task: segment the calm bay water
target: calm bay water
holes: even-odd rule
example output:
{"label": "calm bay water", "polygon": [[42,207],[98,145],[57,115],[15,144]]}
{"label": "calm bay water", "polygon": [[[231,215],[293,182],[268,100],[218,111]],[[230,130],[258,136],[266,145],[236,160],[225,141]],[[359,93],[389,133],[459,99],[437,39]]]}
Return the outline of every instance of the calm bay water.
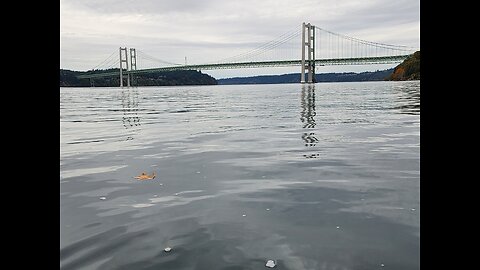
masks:
{"label": "calm bay water", "polygon": [[[269,258],[277,262],[276,269],[420,269],[420,180],[419,165],[420,82],[402,82],[323,83],[312,86],[296,84],[266,85],[156,87],[122,88],[60,88],[60,95],[60,265],[62,269],[264,269]],[[157,173],[155,180],[141,181],[132,178],[144,171]],[[173,248],[168,253],[163,250],[167,247]]]}

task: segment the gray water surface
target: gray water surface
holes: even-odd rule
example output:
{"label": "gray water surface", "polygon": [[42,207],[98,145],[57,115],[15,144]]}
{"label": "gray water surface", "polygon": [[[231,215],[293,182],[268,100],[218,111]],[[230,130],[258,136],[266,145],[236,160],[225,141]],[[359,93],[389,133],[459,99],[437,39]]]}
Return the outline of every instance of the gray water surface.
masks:
{"label": "gray water surface", "polygon": [[[268,259],[276,260],[276,269],[419,269],[420,209],[419,145],[420,107],[420,81],[405,82],[377,82],[261,85],[112,88],[60,88],[60,268],[65,269],[264,269]],[[141,181],[132,178],[142,172],[157,173],[155,180]],[[168,246],[173,250],[167,253],[163,250]]]}

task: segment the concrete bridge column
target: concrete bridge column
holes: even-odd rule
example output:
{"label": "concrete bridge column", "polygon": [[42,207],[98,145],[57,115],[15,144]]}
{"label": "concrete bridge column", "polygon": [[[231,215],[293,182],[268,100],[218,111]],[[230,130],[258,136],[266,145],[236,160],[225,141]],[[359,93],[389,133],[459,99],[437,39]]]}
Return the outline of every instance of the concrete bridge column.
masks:
{"label": "concrete bridge column", "polygon": [[[314,83],[315,63],[315,26],[311,25],[310,23],[306,24],[303,21],[302,26],[302,49],[301,72],[301,78],[300,82],[305,84],[305,68],[308,72],[307,83]],[[306,51],[305,47],[307,47],[308,60],[306,62],[305,55],[305,51]],[[307,41],[305,41],[305,34],[307,34]]]}
{"label": "concrete bridge column", "polygon": [[[128,62],[127,47],[124,48],[120,47],[119,49],[120,59],[120,87],[123,87],[123,67],[122,63],[125,62],[126,70],[128,72],[129,69],[128,66]],[[130,74],[128,73],[127,74],[127,86],[130,87]],[[123,59],[123,54],[126,57],[124,58]],[[121,52],[124,51],[124,53]]]}
{"label": "concrete bridge column", "polygon": [[[134,48],[130,48],[130,70],[137,70],[136,61],[136,49]],[[131,76],[132,83],[131,83],[133,87],[134,82],[134,78],[133,75],[135,74],[129,74],[130,78]]]}
{"label": "concrete bridge column", "polygon": [[305,44],[305,22],[303,22],[302,25],[302,52],[301,69],[301,82],[302,84],[305,83]]}

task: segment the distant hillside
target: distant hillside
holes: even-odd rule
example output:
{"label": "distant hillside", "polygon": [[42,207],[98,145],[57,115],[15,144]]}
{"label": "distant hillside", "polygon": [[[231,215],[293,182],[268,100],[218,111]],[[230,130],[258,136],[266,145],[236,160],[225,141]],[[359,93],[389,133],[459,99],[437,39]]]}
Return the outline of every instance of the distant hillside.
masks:
{"label": "distant hillside", "polygon": [[[134,86],[161,86],[184,85],[214,85],[218,83],[213,77],[194,70],[181,70],[179,71],[174,71],[158,72],[147,74],[134,75]],[[85,72],[60,69],[60,87],[89,87],[91,84],[89,79],[78,79],[77,76],[80,75],[96,73],[103,73],[107,72],[118,71],[118,69],[102,70],[89,71]],[[93,80],[93,85],[96,87],[116,87],[120,85],[119,78],[118,76],[114,77],[98,78]]]}
{"label": "distant hillside", "polygon": [[389,76],[388,80],[400,81],[405,80],[420,80],[420,51],[418,51],[406,59],[394,69],[394,72]]}
{"label": "distant hillside", "polygon": [[[384,80],[390,76],[393,72],[393,68],[387,70],[371,72],[353,73],[355,72],[341,73],[323,73],[315,75],[316,82],[344,82],[367,81],[380,81]],[[240,77],[221,79],[217,79],[218,84],[270,84],[293,83],[299,83],[300,79],[300,73],[289,73],[291,74],[275,75],[270,75],[247,77]]]}

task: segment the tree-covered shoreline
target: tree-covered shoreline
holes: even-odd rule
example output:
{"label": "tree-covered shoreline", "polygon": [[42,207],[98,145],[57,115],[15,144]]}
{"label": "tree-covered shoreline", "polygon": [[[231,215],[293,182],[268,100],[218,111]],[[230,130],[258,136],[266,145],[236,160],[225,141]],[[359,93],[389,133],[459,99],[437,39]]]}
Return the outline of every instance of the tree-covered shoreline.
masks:
{"label": "tree-covered shoreline", "polygon": [[394,69],[393,73],[389,76],[388,80],[398,81],[409,80],[420,80],[420,51],[418,51],[406,59]]}
{"label": "tree-covered shoreline", "polygon": [[[200,71],[190,70],[179,70],[177,71],[168,71],[134,75],[131,81],[132,85],[137,86],[163,86],[186,85],[216,85],[217,83],[216,79],[207,74],[201,73]],[[82,71],[75,71],[63,69],[60,69],[60,87],[88,87],[92,86],[99,87],[118,87],[120,84],[120,80],[118,76],[112,77],[104,77],[92,79],[79,79],[78,76],[83,75],[96,74],[112,72],[118,72],[118,67],[117,69]],[[125,79],[124,80],[124,86],[125,84]]]}

